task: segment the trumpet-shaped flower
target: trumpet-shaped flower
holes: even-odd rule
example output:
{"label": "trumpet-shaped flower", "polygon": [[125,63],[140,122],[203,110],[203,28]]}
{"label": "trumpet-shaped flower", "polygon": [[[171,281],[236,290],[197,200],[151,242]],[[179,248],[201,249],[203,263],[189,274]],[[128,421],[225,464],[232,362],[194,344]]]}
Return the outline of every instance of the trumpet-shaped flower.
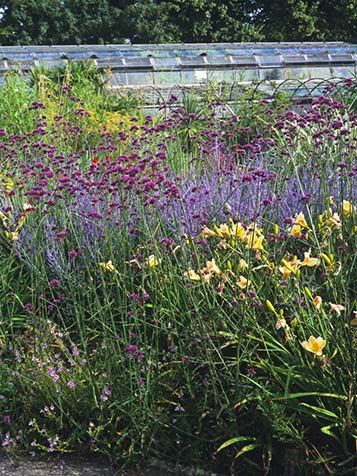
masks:
{"label": "trumpet-shaped flower", "polygon": [[201,234],[204,237],[211,237],[216,236],[216,232],[210,229],[206,226],[202,229]]}
{"label": "trumpet-shaped flower", "polygon": [[342,225],[340,216],[336,212],[331,216],[329,217],[327,221],[329,225],[333,226],[337,228],[340,228]]}
{"label": "trumpet-shaped flower", "polygon": [[221,234],[226,238],[230,238],[231,234],[230,230],[227,224],[221,224],[219,228],[218,229]]}
{"label": "trumpet-shaped flower", "polygon": [[239,262],[239,269],[244,272],[248,267],[248,264],[242,257]]}
{"label": "trumpet-shaped flower", "polygon": [[326,345],[326,341],[321,337],[320,336],[316,338],[314,336],[310,336],[308,340],[309,341],[305,341],[301,342],[302,347],[306,350],[316,355],[322,355],[322,351],[323,349]]}
{"label": "trumpet-shaped flower", "polygon": [[296,215],[294,222],[297,226],[298,225],[303,228],[309,229],[309,227],[307,223],[303,213],[301,211],[300,213]]}
{"label": "trumpet-shaped flower", "polygon": [[288,229],[290,235],[295,237],[300,238],[302,235],[302,227],[298,224],[293,224],[293,226]]}
{"label": "trumpet-shaped flower", "polygon": [[329,303],[330,307],[331,311],[332,311],[336,312],[339,317],[341,315],[341,311],[345,310],[345,307],[341,305],[332,303],[331,302]]}
{"label": "trumpet-shaped flower", "polygon": [[309,251],[304,253],[304,259],[301,263],[301,266],[306,266],[311,267],[319,265],[320,261],[318,258],[311,258],[310,255],[311,251],[309,249]]}
{"label": "trumpet-shaped flower", "polygon": [[189,269],[187,273],[186,271],[184,274],[185,277],[191,279],[189,280],[199,281],[201,279],[199,275],[192,269]]}
{"label": "trumpet-shaped flower", "polygon": [[245,277],[241,275],[239,281],[238,280],[237,285],[242,289],[244,289],[251,285],[251,281],[246,278]]}
{"label": "trumpet-shaped flower", "polygon": [[104,271],[104,272],[108,271],[110,272],[114,272],[116,269],[113,264],[111,260],[106,261],[108,262],[103,262],[99,263],[100,265]]}
{"label": "trumpet-shaped flower", "polygon": [[350,216],[352,212],[353,212],[355,208],[353,205],[351,201],[343,200],[342,207],[342,209],[343,215],[348,216]]}
{"label": "trumpet-shaped flower", "polygon": [[216,266],[215,259],[210,260],[212,261],[206,261],[206,268],[209,273],[219,275],[221,274],[221,271],[217,265]]}
{"label": "trumpet-shaped flower", "polygon": [[152,254],[152,255],[149,256],[147,260],[147,264],[148,264],[150,268],[154,268],[160,264],[161,260],[156,257],[156,256]]}
{"label": "trumpet-shaped flower", "polygon": [[241,223],[232,223],[231,228],[231,236],[233,237],[237,237],[241,239],[243,239],[245,235],[246,231],[244,227],[243,227]]}
{"label": "trumpet-shaped flower", "polygon": [[322,299],[319,295],[315,296],[312,300],[314,307],[318,310],[319,310],[322,304]]}

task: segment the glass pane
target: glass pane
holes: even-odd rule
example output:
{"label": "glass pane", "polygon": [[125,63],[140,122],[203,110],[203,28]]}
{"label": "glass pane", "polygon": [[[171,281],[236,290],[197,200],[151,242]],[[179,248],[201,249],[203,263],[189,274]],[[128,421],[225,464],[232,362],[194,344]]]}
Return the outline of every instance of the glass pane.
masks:
{"label": "glass pane", "polygon": [[332,76],[335,77],[342,77],[344,78],[353,77],[355,74],[354,68],[350,66],[351,67],[345,66],[334,66],[331,68],[332,72]]}
{"label": "glass pane", "polygon": [[209,69],[207,73],[207,78],[209,81],[220,82],[230,82],[230,83],[234,81],[234,71],[231,69],[217,69],[219,70]]}
{"label": "glass pane", "polygon": [[114,86],[122,85],[126,85],[128,84],[127,80],[127,76],[125,72],[122,72],[114,71],[111,78],[111,84]]}
{"label": "glass pane", "polygon": [[280,65],[281,63],[281,59],[280,55],[269,55],[263,56],[259,55],[258,58],[259,63],[262,65]]}
{"label": "glass pane", "polygon": [[99,66],[109,68],[120,68],[122,69],[126,67],[126,66],[121,58],[100,58],[96,59],[96,64]]}
{"label": "glass pane", "polygon": [[259,70],[259,75],[260,79],[269,80],[277,80],[284,79],[285,74],[284,73],[284,69],[282,68],[265,68]]}
{"label": "glass pane", "polygon": [[304,56],[302,55],[285,55],[284,53],[283,58],[283,62],[287,64],[295,64],[306,63],[306,60]]}
{"label": "glass pane", "polygon": [[331,61],[336,62],[341,62],[354,63],[354,59],[352,55],[353,54],[343,53],[339,54],[333,53],[335,54],[330,54],[331,60]]}
{"label": "glass pane", "polygon": [[153,84],[153,76],[151,72],[129,72],[131,73],[127,73],[127,84],[135,86],[136,85],[149,85]]}
{"label": "glass pane", "polygon": [[172,70],[179,69],[179,64],[176,57],[154,57],[153,60],[154,65],[154,69],[161,70]]}
{"label": "glass pane", "polygon": [[88,57],[86,52],[84,51],[64,51],[62,55],[61,54],[62,58],[67,58],[71,60],[80,59],[85,59]]}
{"label": "glass pane", "polygon": [[319,63],[330,62],[330,59],[327,53],[325,53],[317,54],[319,53],[313,54],[308,53],[307,55],[306,53],[306,58],[307,62],[315,63]]}
{"label": "glass pane", "polygon": [[28,69],[30,69],[36,66],[36,64],[34,60],[30,61],[14,60],[10,61],[8,61],[8,64],[9,68],[16,68],[16,67],[27,70]]}
{"label": "glass pane", "polygon": [[130,57],[134,57],[138,58],[139,57],[143,57],[147,56],[147,52],[142,50],[136,49],[133,49],[129,50],[122,50],[120,54],[126,58]]}
{"label": "glass pane", "polygon": [[297,79],[302,80],[311,78],[310,77],[309,69],[305,66],[297,66],[295,67],[286,67],[285,70],[285,78],[288,79]]}
{"label": "glass pane", "polygon": [[126,57],[125,60],[126,65],[130,68],[148,68],[152,69],[152,65],[149,57],[136,57],[134,58]]}
{"label": "glass pane", "polygon": [[234,75],[234,81],[239,82],[244,82],[259,79],[259,70],[255,68],[240,68],[242,69],[237,69],[233,71]]}
{"label": "glass pane", "polygon": [[332,73],[330,67],[310,67],[309,69],[311,78],[328,78],[332,77]]}
{"label": "glass pane", "polygon": [[275,56],[275,55],[280,52],[275,48],[267,48],[261,47],[263,48],[259,48],[255,49],[255,54],[259,55],[270,56]]}
{"label": "glass pane", "polygon": [[250,56],[253,54],[253,50],[250,48],[230,48],[226,51],[230,54],[236,56]]}
{"label": "glass pane", "polygon": [[257,65],[257,61],[256,61],[255,57],[251,56],[238,56],[232,55],[231,58],[233,64],[236,65],[243,65],[241,66],[248,65]]}
{"label": "glass pane", "polygon": [[205,57],[200,56],[197,56],[193,57],[179,57],[179,61],[183,67],[192,66],[205,66],[206,62],[205,61]]}
{"label": "glass pane", "polygon": [[164,71],[166,72],[160,71],[156,71],[153,73],[154,77],[154,81],[155,85],[163,85],[178,84],[182,82],[181,77],[181,72],[177,71]]}
{"label": "glass pane", "polygon": [[215,65],[230,65],[232,64],[229,57],[225,56],[218,56],[208,55],[206,58],[208,64]]}
{"label": "glass pane", "polygon": [[184,57],[197,56],[197,52],[196,50],[188,49],[176,49],[174,50],[173,50],[175,55],[179,57]]}
{"label": "glass pane", "polygon": [[187,71],[182,71],[182,83],[185,84],[196,84],[207,80],[207,72],[204,70],[191,70]]}
{"label": "glass pane", "polygon": [[1,56],[3,59],[7,59],[15,62],[24,61],[29,61],[33,60],[34,56],[32,53],[24,52],[19,52],[3,51]]}
{"label": "glass pane", "polygon": [[48,67],[60,67],[66,64],[67,63],[65,60],[57,59],[50,59],[39,57],[38,61],[37,59],[38,64],[47,66]]}

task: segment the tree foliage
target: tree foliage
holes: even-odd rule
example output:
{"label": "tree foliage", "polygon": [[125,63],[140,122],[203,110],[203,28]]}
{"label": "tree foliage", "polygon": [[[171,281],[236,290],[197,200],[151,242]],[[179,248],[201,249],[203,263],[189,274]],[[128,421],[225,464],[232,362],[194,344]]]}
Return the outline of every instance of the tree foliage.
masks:
{"label": "tree foliage", "polygon": [[269,41],[328,41],[334,40],[357,41],[357,0],[161,0],[0,0],[0,44],[8,45],[120,43],[129,40],[134,43],[214,42]]}

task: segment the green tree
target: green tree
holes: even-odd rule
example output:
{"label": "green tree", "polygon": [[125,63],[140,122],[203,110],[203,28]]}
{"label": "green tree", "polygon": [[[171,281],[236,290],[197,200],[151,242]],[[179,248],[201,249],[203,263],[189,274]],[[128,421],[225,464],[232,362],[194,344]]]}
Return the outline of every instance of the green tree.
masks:
{"label": "green tree", "polygon": [[253,24],[260,29],[265,41],[350,41],[357,40],[357,0],[256,0],[252,20]]}
{"label": "green tree", "polygon": [[0,3],[0,11],[4,11],[0,21],[0,44],[5,45],[70,44],[110,43],[123,42],[128,35],[128,21],[125,10],[131,2],[103,0],[12,0]]}
{"label": "green tree", "polygon": [[259,30],[251,21],[251,13],[255,3],[250,0],[173,0],[169,1],[141,0],[132,10],[132,23],[134,34],[131,39],[136,43],[145,42],[156,42],[160,43],[173,42],[186,42],[259,41],[261,37]]}

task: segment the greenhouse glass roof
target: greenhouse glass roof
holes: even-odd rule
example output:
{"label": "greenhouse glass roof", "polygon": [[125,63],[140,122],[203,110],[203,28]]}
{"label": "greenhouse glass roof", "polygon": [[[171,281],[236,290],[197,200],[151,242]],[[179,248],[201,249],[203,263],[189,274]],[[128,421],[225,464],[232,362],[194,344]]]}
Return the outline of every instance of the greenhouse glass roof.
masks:
{"label": "greenhouse glass roof", "polygon": [[10,69],[19,68],[26,71],[39,65],[54,67],[75,61],[89,61],[100,67],[110,68],[112,72],[112,87],[136,87],[147,85],[158,87],[170,84],[198,84],[209,80],[221,82],[247,81],[267,79],[275,80],[345,77],[349,77],[357,74],[357,45],[340,42],[328,42],[324,43],[234,43],[210,44],[108,45],[0,47],[0,75],[4,75]]}

